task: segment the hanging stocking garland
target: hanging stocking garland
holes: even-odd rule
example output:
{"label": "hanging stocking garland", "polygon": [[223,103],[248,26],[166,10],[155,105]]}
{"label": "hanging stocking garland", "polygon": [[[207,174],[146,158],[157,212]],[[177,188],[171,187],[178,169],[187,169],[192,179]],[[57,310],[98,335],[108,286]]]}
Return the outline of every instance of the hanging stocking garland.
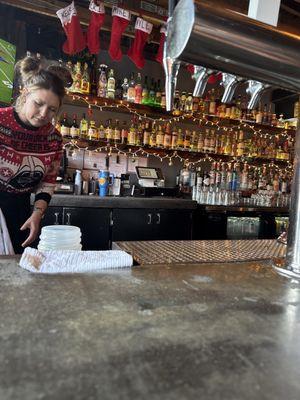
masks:
{"label": "hanging stocking garland", "polygon": [[166,35],[166,26],[164,25],[162,25],[160,29],[161,36],[160,39],[159,48],[155,58],[155,60],[162,64],[163,61],[163,54],[164,46]]}
{"label": "hanging stocking garland", "polygon": [[112,16],[113,18],[111,36],[109,51],[110,57],[115,61],[120,61],[122,58],[122,52],[120,47],[121,37],[128,25],[130,21],[131,17],[131,13],[127,10],[114,6],[112,10]]}
{"label": "hanging stocking garland", "polygon": [[100,42],[99,33],[104,21],[105,17],[105,11],[104,4],[97,0],[90,0],[89,10],[91,11],[91,15],[88,29],[87,34],[87,43],[89,50],[90,54],[98,54],[100,50]]}
{"label": "hanging stocking garland", "polygon": [[71,55],[78,53],[83,50],[86,46],[86,41],[81,28],[80,23],[74,3],[72,0],[72,3],[66,7],[57,11],[56,13],[61,22],[66,35],[67,39],[63,45],[63,50],[66,54]]}
{"label": "hanging stocking garland", "polygon": [[139,17],[138,17],[136,21],[135,28],[135,36],[134,41],[127,53],[129,57],[135,64],[138,68],[142,69],[145,64],[145,59],[143,55],[143,50],[149,35],[151,33],[153,26],[152,24]]}

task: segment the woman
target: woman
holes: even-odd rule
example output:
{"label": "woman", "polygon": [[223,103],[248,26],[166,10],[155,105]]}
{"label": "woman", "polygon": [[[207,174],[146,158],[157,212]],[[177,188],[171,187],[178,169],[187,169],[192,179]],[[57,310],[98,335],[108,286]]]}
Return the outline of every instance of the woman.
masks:
{"label": "woman", "polygon": [[[4,215],[15,253],[22,253],[23,248],[33,242],[37,236],[40,224],[53,192],[62,154],[62,139],[51,123],[59,111],[65,92],[65,86],[70,86],[72,79],[68,71],[61,66],[53,65],[46,65],[45,61],[36,59],[32,57],[26,57],[17,64],[23,84],[23,89],[14,106],[0,109],[0,207]],[[34,191],[35,197],[33,212],[30,214],[30,195]]]}

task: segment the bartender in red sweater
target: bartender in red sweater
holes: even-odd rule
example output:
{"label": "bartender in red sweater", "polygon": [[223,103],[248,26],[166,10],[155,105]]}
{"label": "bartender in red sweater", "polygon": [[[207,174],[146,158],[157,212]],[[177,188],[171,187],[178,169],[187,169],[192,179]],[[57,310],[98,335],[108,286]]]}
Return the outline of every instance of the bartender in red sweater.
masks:
{"label": "bartender in red sweater", "polygon": [[[62,139],[59,132],[55,129],[51,122],[60,109],[65,92],[65,86],[71,85],[72,79],[67,70],[57,65],[52,65],[42,60],[31,57],[26,57],[17,64],[23,84],[23,89],[14,106],[0,109],[0,207],[4,215],[12,243],[16,253],[22,253],[24,247],[34,241],[39,231],[40,223],[53,193],[62,155]],[[35,197],[33,212],[30,212],[30,195],[34,191]]]}

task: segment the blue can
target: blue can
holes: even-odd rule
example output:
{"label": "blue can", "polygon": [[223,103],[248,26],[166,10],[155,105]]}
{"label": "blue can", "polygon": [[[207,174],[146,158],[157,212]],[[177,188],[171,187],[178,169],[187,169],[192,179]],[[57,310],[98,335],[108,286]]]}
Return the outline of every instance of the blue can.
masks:
{"label": "blue can", "polygon": [[109,171],[107,170],[100,170],[98,175],[99,191],[99,196],[102,197],[106,196],[108,194],[109,178]]}

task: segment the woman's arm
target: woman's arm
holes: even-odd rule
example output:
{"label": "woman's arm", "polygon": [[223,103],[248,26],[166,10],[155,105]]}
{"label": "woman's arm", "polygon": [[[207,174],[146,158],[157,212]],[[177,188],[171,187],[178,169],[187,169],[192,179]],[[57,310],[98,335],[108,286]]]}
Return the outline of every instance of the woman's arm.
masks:
{"label": "woman's arm", "polygon": [[22,243],[22,247],[26,247],[27,246],[35,240],[39,232],[40,222],[44,215],[47,208],[48,204],[45,200],[37,200],[34,204],[34,208],[32,214],[25,222],[20,229],[21,230],[29,229],[30,230],[28,238]]}

